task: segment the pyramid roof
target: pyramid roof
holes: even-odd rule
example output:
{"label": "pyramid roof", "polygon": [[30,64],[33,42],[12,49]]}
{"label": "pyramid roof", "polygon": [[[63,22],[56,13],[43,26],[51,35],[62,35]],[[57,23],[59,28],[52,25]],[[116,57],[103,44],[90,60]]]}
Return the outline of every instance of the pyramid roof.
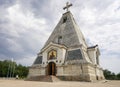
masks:
{"label": "pyramid roof", "polygon": [[87,45],[83,36],[83,35],[74,19],[72,14],[69,10],[68,12],[64,13],[61,18],[57,25],[48,39],[43,48],[43,50],[45,46],[46,47],[49,43],[53,42],[52,43],[60,44],[64,45],[69,48],[70,47],[75,47],[83,45],[83,46],[87,48]]}

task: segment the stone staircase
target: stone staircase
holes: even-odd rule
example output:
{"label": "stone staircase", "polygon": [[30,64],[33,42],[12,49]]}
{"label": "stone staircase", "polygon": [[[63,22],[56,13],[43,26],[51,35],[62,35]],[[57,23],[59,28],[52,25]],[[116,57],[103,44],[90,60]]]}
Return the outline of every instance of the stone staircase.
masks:
{"label": "stone staircase", "polygon": [[62,80],[59,79],[55,76],[32,76],[34,77],[30,77],[25,80],[30,81],[35,81],[48,82],[57,82]]}
{"label": "stone staircase", "polygon": [[52,79],[52,77],[50,76],[45,76],[45,77],[40,80],[40,81],[47,82],[53,82]]}
{"label": "stone staircase", "polygon": [[61,81],[58,77],[54,76],[51,76],[52,80],[52,82],[57,82]]}

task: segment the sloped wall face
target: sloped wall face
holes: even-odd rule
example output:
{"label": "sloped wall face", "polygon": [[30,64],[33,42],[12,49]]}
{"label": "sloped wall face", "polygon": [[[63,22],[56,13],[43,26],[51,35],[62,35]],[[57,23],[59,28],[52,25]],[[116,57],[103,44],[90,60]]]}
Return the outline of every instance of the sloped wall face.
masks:
{"label": "sloped wall face", "polygon": [[[66,12],[61,18],[59,22],[52,33],[47,41],[44,46],[45,47],[51,42],[58,44],[59,44],[59,37],[61,37],[60,43],[61,42],[60,44],[63,44],[68,47],[79,46],[81,44],[85,46],[85,48],[86,46],[87,48],[86,43],[84,39],[83,35],[75,21],[71,13],[72,12]],[[66,19],[65,23],[64,20],[64,19]]]}

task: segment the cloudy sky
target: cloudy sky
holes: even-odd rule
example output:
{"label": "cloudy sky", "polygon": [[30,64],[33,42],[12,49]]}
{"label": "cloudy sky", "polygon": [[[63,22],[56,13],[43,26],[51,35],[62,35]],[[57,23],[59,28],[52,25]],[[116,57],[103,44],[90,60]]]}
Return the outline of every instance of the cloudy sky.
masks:
{"label": "cloudy sky", "polygon": [[32,64],[36,57],[38,53],[48,38],[51,33],[58,22],[60,18],[65,11],[62,9],[67,1],[70,1],[73,5],[70,9],[76,21],[80,27],[80,29],[83,33],[89,46],[93,45],[98,44],[101,52],[100,61],[101,66],[105,69],[108,69],[115,72],[116,73],[120,72],[120,0],[69,0],[0,0],[0,60],[11,59],[13,58],[17,63],[20,63],[27,66]]}

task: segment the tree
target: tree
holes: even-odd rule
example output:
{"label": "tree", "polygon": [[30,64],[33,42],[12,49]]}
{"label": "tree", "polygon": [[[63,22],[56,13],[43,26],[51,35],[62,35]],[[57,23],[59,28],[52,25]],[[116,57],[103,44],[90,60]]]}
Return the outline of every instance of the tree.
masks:
{"label": "tree", "polygon": [[118,80],[120,80],[120,73],[119,73],[116,75]]}
{"label": "tree", "polygon": [[9,66],[9,64],[13,63],[12,62],[7,60],[3,61],[0,61],[0,77],[6,77],[7,75],[8,70]]}
{"label": "tree", "polygon": [[15,75],[19,75],[19,77],[23,78],[27,76],[28,74],[28,67],[23,66],[20,64],[16,67],[15,74]]}
{"label": "tree", "polygon": [[14,76],[19,75],[20,78],[23,78],[27,76],[28,72],[28,67],[24,66],[20,65],[22,64],[17,65],[16,62],[13,62],[9,60],[3,60],[5,61],[0,61],[0,77],[16,77]]}
{"label": "tree", "polygon": [[106,69],[104,71],[104,75],[107,80],[116,80],[117,78],[117,76],[115,75],[116,74]]}

